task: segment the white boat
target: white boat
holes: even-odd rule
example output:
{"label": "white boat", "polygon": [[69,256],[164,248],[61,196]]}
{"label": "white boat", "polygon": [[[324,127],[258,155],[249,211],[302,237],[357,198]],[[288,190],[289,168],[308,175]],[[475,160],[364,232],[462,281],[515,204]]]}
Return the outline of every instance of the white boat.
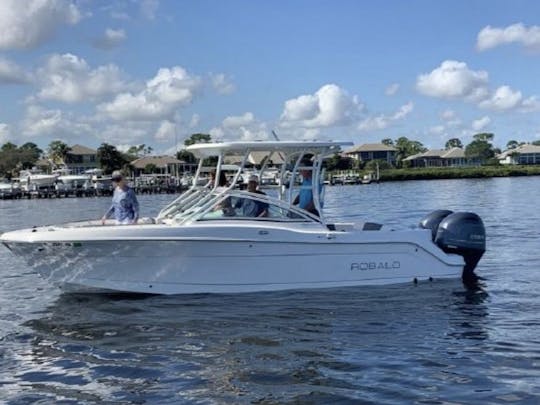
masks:
{"label": "white boat", "polygon": [[372,172],[369,172],[362,177],[361,183],[364,184],[370,184],[373,182],[378,182],[379,180],[377,176]]}
{"label": "white boat", "polygon": [[21,189],[25,191],[32,191],[41,189],[46,188],[53,188],[55,184],[57,179],[57,175],[51,174],[46,174],[42,171],[38,169],[34,168],[33,169],[21,170],[19,178],[20,180]]}
{"label": "white boat", "polygon": [[[485,232],[481,218],[471,213],[434,212],[423,219],[418,229],[395,230],[373,223],[330,223],[325,219],[323,206],[324,192],[321,174],[323,157],[332,155],[349,143],[263,141],[257,142],[234,142],[190,145],[187,149],[200,159],[193,186],[163,209],[156,218],[145,218],[135,225],[102,224],[99,220],[38,227],[8,232],[1,235],[0,240],[8,249],[25,260],[46,279],[68,291],[114,291],[168,294],[199,293],[234,293],[279,290],[391,284],[443,278],[474,278],[474,269],[485,249]],[[277,152],[286,162],[280,171],[281,186],[267,190],[268,194],[250,193],[234,187],[249,156],[253,151],[267,153],[270,157]],[[195,185],[205,158],[216,157],[217,179],[224,159],[227,154],[242,154],[244,158],[228,187]],[[298,184],[299,171],[312,171],[313,201],[321,216],[307,212],[292,203],[302,186]],[[268,216],[255,218],[243,216],[239,202],[267,204]],[[313,156],[309,164],[304,162],[307,155]],[[267,168],[258,169],[261,177]]]}
{"label": "white boat", "polygon": [[83,173],[84,174],[73,174],[70,169],[56,169],[52,173],[57,176],[56,186],[57,190],[67,193],[74,192],[81,192],[87,190],[91,187],[91,175]]}
{"label": "white boat", "polygon": [[102,169],[93,169],[85,170],[84,174],[90,176],[90,183],[89,187],[97,196],[104,195],[108,195],[113,193],[113,189],[112,178],[110,175],[104,175]]}
{"label": "white boat", "polygon": [[1,179],[0,180],[0,198],[2,199],[13,198],[18,198],[21,196],[21,192],[20,188],[19,183],[9,181]]}
{"label": "white boat", "polygon": [[265,185],[280,185],[279,180],[280,178],[279,173],[279,169],[277,168],[270,168],[264,172],[263,176],[260,177],[260,184],[264,186]]}

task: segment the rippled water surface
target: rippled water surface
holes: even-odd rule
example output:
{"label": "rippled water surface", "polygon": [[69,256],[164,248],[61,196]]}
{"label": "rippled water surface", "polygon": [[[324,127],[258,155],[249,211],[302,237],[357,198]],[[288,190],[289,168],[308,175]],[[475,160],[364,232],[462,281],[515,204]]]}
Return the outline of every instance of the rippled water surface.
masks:
{"label": "rippled water surface", "polygon": [[[30,271],[3,246],[0,251],[0,403],[199,403],[203,404],[244,403],[280,404],[285,403],[365,403],[382,404],[421,403],[432,404],[465,403],[536,404],[540,402],[540,211],[540,177],[473,180],[423,181],[327,188],[326,209],[331,217],[349,221],[370,219],[398,228],[414,227],[422,216],[437,208],[476,211],[484,220],[488,236],[488,250],[479,265],[478,273],[486,279],[476,288],[465,288],[458,280],[384,287],[354,288],[233,295],[150,296],[62,294]],[[108,198],[16,201],[0,201],[0,232],[29,226],[100,217],[109,205]],[[144,215],[154,215],[172,196],[140,196]]]}

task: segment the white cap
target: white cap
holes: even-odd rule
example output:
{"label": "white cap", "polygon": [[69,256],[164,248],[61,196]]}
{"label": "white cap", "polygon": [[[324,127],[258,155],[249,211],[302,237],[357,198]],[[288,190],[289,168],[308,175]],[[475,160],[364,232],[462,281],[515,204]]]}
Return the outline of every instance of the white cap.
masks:
{"label": "white cap", "polygon": [[123,176],[121,171],[117,170],[116,170],[112,173],[111,177],[113,180],[116,179],[121,179],[125,176]]}

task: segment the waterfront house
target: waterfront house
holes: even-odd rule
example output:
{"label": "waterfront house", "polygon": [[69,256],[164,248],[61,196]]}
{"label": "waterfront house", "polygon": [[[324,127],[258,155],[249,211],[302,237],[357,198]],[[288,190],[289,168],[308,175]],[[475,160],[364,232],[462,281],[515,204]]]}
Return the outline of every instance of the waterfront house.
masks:
{"label": "waterfront house", "polygon": [[177,177],[183,172],[191,172],[197,166],[194,164],[190,164],[170,156],[145,156],[134,160],[130,163],[134,171],[134,175],[137,177],[144,173],[148,169],[152,169],[152,174],[156,174],[169,175]]}
{"label": "waterfront house", "polygon": [[516,148],[507,150],[497,156],[497,158],[501,164],[510,164],[527,165],[540,164],[540,145],[527,144],[523,144]]}
{"label": "waterfront house", "polygon": [[98,168],[97,150],[80,145],[76,144],[71,146],[69,151],[66,156],[65,163],[68,169],[74,174],[79,174],[84,172],[90,170]]}
{"label": "waterfront house", "polygon": [[397,148],[387,145],[380,143],[376,143],[372,144],[364,144],[347,149],[342,153],[346,156],[361,162],[368,162],[374,160],[382,160],[387,162],[392,165],[395,165],[396,161]]}
{"label": "waterfront house", "polygon": [[411,167],[457,167],[478,166],[481,162],[475,158],[467,158],[465,155],[465,151],[461,148],[455,147],[448,149],[434,149],[421,153],[409,156],[402,161],[409,162]]}

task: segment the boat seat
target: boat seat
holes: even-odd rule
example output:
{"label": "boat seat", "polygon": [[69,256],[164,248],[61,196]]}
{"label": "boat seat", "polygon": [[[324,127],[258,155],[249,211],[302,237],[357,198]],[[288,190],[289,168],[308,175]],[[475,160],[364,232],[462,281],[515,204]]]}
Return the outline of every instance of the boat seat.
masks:
{"label": "boat seat", "polygon": [[364,222],[363,225],[362,230],[364,231],[368,231],[379,230],[382,228],[382,224],[375,223],[371,222]]}
{"label": "boat seat", "polygon": [[355,228],[353,223],[334,223],[332,224],[327,224],[327,228],[332,231],[344,232],[351,231]]}
{"label": "boat seat", "polygon": [[155,224],[156,222],[155,218],[147,217],[143,217],[138,220],[138,224]]}

